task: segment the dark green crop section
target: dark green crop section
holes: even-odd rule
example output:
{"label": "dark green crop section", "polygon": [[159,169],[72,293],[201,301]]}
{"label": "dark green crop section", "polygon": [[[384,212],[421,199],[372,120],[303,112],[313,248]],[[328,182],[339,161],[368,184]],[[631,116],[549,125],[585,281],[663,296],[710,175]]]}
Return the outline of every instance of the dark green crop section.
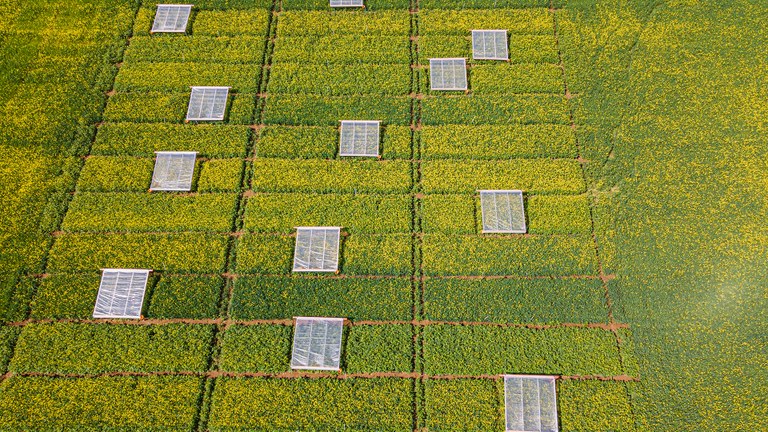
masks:
{"label": "dark green crop section", "polygon": [[287,11],[280,14],[277,32],[279,37],[286,36],[329,35],[365,35],[369,36],[390,35],[402,36],[410,34],[410,16],[407,10],[395,11],[368,12],[356,11],[310,11],[305,12],[297,11]]}
{"label": "dark green crop section", "polygon": [[166,124],[106,123],[99,128],[91,154],[107,156],[133,156],[154,157],[154,151],[197,151],[199,157],[243,157],[248,143],[249,132],[247,126],[222,125],[218,124],[211,125],[205,124],[192,125],[188,124]]}
{"label": "dark green crop section", "polygon": [[486,125],[474,126],[462,125],[424,126],[421,131],[422,154],[424,159],[462,158],[471,159],[500,159],[532,157],[577,158],[577,152],[575,135],[569,126],[553,124],[537,124],[535,125]]}
{"label": "dark green crop section", "polygon": [[424,327],[424,351],[425,371],[429,374],[458,374],[471,375],[515,373],[565,375],[590,375],[613,376],[623,374],[615,337],[611,331],[591,328],[560,327],[540,330],[527,328],[447,325],[432,325]]}
{"label": "dark green crop section", "polygon": [[68,234],[57,238],[49,254],[48,271],[53,272],[66,272],[93,271],[103,268],[142,268],[183,272],[215,273],[223,270],[228,236],[197,233],[163,234],[130,234]]}
{"label": "dark green crop section", "polygon": [[[514,34],[514,30],[508,29],[513,34],[508,34],[508,51],[510,63],[559,63],[559,59],[556,40],[552,34]],[[465,58],[474,63],[486,64],[491,61],[473,59],[471,33],[470,31],[463,34],[450,35],[432,34],[425,36],[420,36],[418,40],[419,56],[419,64],[428,65],[430,58]]]}
{"label": "dark green crop section", "polygon": [[[284,10],[327,10],[329,7],[327,0],[282,0],[282,6]],[[408,8],[410,4],[409,0],[368,0],[365,4],[365,11],[371,11],[393,9],[404,9]]]}
{"label": "dark green crop section", "polygon": [[569,235],[525,237],[516,235],[494,237],[472,236],[450,236],[430,234],[424,236],[423,253],[423,265],[425,273],[431,275],[507,275],[511,274],[527,276],[582,275],[593,275],[597,273],[597,263],[593,241],[589,235]]}
{"label": "dark green crop section", "polygon": [[201,62],[197,63],[185,62],[153,63],[141,62],[125,63],[115,79],[114,90],[121,92],[134,91],[138,92],[149,91],[176,92],[183,93],[189,91],[190,85],[201,86],[224,86],[231,87],[230,91],[238,93],[255,93],[258,89],[258,66]]}
{"label": "dark green crop section", "polygon": [[528,124],[545,123],[570,124],[570,119],[568,106],[564,97],[559,95],[542,95],[521,95],[502,97],[483,95],[461,96],[434,96],[425,98],[422,102],[422,122],[427,125],[463,124],[470,125],[497,124]]}
{"label": "dark green crop section", "polygon": [[627,386],[637,385],[636,383],[566,380],[558,383],[558,398],[559,414],[562,425],[562,431],[595,431],[635,432],[636,428],[630,403]]}
{"label": "dark green crop section", "polygon": [[[440,34],[470,36],[473,29],[506,29],[509,34],[540,34],[551,35],[553,31],[553,18],[547,8],[511,9],[451,10],[431,10],[434,6],[430,6],[430,1],[446,1],[444,0],[426,0],[425,4],[419,4],[422,9],[419,13],[419,34],[424,35]],[[464,8],[468,7],[467,1],[461,2],[454,2],[456,7]],[[488,0],[468,0],[480,3]]]}
{"label": "dark green crop section", "polygon": [[349,329],[343,355],[344,363],[341,368],[346,372],[353,373],[396,372],[411,372],[413,354],[411,346],[413,342],[413,328],[409,325],[366,325],[364,326],[354,326]]}
{"label": "dark green crop section", "polygon": [[[147,288],[153,293],[145,298],[145,305],[149,303],[147,318],[216,318],[218,311],[217,305],[223,281],[219,276],[167,276],[163,275],[155,285]],[[100,281],[100,274],[91,272],[87,274],[61,274],[51,275],[41,280],[31,307],[31,317],[37,319],[88,319],[92,315]]]}
{"label": "dark green crop section", "polygon": [[224,432],[264,430],[285,432],[299,430],[330,431],[347,430],[374,430],[384,432],[399,432],[412,429],[412,381],[404,379],[348,379],[344,380],[330,379],[225,379],[217,382],[213,395],[211,412],[208,426],[211,431]]}
{"label": "dark green crop section", "polygon": [[517,159],[513,160],[486,161],[474,160],[436,160],[422,162],[422,184],[426,193],[456,192],[473,193],[479,190],[521,190],[527,193],[562,194],[578,194],[584,192],[585,186],[580,167],[576,160],[564,159]]}
{"label": "dark green crop section", "polygon": [[354,64],[338,65],[287,63],[278,63],[271,66],[268,93],[309,94],[332,96],[351,95],[388,95],[392,96],[409,94],[411,86],[411,73],[410,66],[406,64]]}
{"label": "dark green crop section", "polygon": [[[262,9],[244,10],[202,11],[197,15],[193,24],[193,33],[196,35],[211,36],[228,36],[251,35],[255,36],[266,37],[269,15],[269,5],[264,5]],[[253,50],[261,50],[264,44],[257,44],[253,46]]]}
{"label": "dark green crop section", "polygon": [[110,157],[94,156],[87,159],[79,176],[77,191],[147,191],[151,183],[154,161],[149,158],[140,158],[120,156],[116,157]]}
{"label": "dark green crop section", "polygon": [[15,373],[93,374],[111,372],[157,372],[204,371],[207,367],[207,361],[213,336],[213,326],[173,324],[156,326],[54,323],[50,324],[31,324],[24,327],[17,343],[10,370]]}
{"label": "dark green crop section", "polygon": [[[145,93],[134,92],[124,93],[118,93],[111,97],[104,112],[104,120],[114,122],[159,122],[182,123],[186,115],[189,98],[189,91],[182,93],[169,93],[154,91]],[[250,124],[251,117],[254,110],[255,102],[254,94],[234,94],[230,93],[227,110],[224,122],[234,124]]]}
{"label": "dark green crop section", "polygon": [[259,63],[262,59],[264,42],[263,36],[213,37],[192,35],[183,37],[161,37],[139,36],[133,37],[125,53],[124,62],[128,63],[149,62],[196,62],[219,63]]}
{"label": "dark green crop section", "polygon": [[187,276],[183,277],[162,277],[154,288],[147,315],[151,318],[190,318],[194,319],[215,318],[218,313],[217,305],[221,289],[224,282],[220,276]]}
{"label": "dark green crop section", "polygon": [[409,161],[387,160],[361,160],[357,159],[331,160],[256,159],[253,163],[253,175],[251,183],[253,190],[261,192],[324,192],[347,193],[407,193],[411,186],[411,165]]}
{"label": "dark green crop section", "polygon": [[462,379],[452,380],[425,380],[426,423],[429,431],[497,431],[504,430],[504,419],[503,386],[494,380]]}
{"label": "dark green crop section", "polygon": [[[338,156],[339,138],[339,123],[334,127],[327,126],[319,127],[269,126],[261,130],[256,146],[258,156],[268,158],[321,158],[325,159],[342,158]],[[385,125],[380,130],[379,152],[382,159],[408,159],[411,155],[411,129],[405,126]]]}
{"label": "dark green crop section", "polygon": [[321,125],[338,126],[340,119],[359,120],[373,119],[380,120],[383,124],[409,125],[411,121],[411,99],[406,96],[388,96],[384,97],[364,96],[341,96],[293,95],[270,95],[267,99],[264,116],[266,124],[307,125]]}
{"label": "dark green crop section", "polygon": [[0,431],[61,431],[92,432],[102,431],[125,432],[136,430],[152,432],[179,432],[191,430],[197,410],[197,400],[200,392],[201,378],[181,376],[152,376],[144,377],[55,378],[31,377],[11,377],[0,383]]}
{"label": "dark green crop section", "polygon": [[[344,274],[357,275],[405,275],[411,272],[411,243],[410,235],[404,234],[393,235],[353,235],[343,238],[339,262],[339,271]],[[252,234],[246,234],[237,241],[237,272],[242,273],[269,274],[288,274],[292,268],[294,237]]]}
{"label": "dark green crop section", "polygon": [[275,48],[272,60],[272,64],[287,62],[327,64],[358,64],[362,63],[379,64],[411,64],[410,42],[406,33],[398,36],[377,36],[344,34],[331,36],[327,35],[317,35],[296,37],[292,36],[278,37],[275,42]]}
{"label": "dark green crop section", "polygon": [[470,280],[429,278],[424,283],[424,307],[427,318],[436,321],[457,321],[511,323],[534,323],[541,324],[606,322],[608,318],[607,310],[604,301],[604,291],[600,280],[570,279],[537,279],[531,280],[507,279]]}
{"label": "dark green crop section", "polygon": [[473,93],[480,95],[485,94],[510,95],[518,93],[550,93],[565,94],[562,70],[558,64],[511,64],[501,63],[499,64],[485,64],[473,66],[470,71]]}
{"label": "dark green crop section", "polygon": [[366,279],[358,278],[347,278],[337,279],[306,277],[240,277],[235,282],[231,303],[230,313],[233,319],[241,320],[262,319],[288,319],[295,316],[339,316],[354,320],[407,320],[411,318],[411,282],[406,278]]}
{"label": "dark green crop section", "polygon": [[20,331],[18,327],[12,327],[2,326],[0,329],[0,372],[4,374],[13,353],[12,347]]}
{"label": "dark green crop section", "polygon": [[237,194],[202,194],[194,196],[188,196],[172,194],[98,193],[77,193],[71,203],[61,228],[67,232],[85,231],[127,231],[136,232],[159,231],[229,231],[234,213],[237,198]]}
{"label": "dark green crop section", "polygon": [[351,233],[410,233],[411,213],[410,209],[411,199],[408,195],[346,195],[326,194],[292,194],[259,194],[247,199],[244,221],[244,228],[249,231],[258,232],[278,232],[287,233],[295,231],[295,226],[344,226],[345,230]]}
{"label": "dark green crop section", "polygon": [[[575,234],[582,233],[587,234],[591,232],[591,222],[588,201],[586,195],[534,195],[525,198],[525,204],[527,223],[527,232],[533,234]],[[422,200],[422,227],[425,232],[451,234],[473,234],[482,232],[482,216],[481,203],[479,197],[467,194],[450,194],[446,195],[426,195]]]}
{"label": "dark green crop section", "polygon": [[219,370],[234,372],[262,372],[277,373],[289,370],[293,327],[280,325],[254,325],[244,326],[236,325],[228,328],[224,334],[221,344],[221,352],[219,358]]}

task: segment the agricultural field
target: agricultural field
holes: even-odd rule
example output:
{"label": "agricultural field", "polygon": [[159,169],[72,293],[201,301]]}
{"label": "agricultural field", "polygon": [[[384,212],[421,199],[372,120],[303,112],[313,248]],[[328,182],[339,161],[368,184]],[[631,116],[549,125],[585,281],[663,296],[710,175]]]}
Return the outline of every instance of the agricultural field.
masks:
{"label": "agricultural field", "polygon": [[[734,44],[745,43],[752,55],[727,53],[757,71],[766,40],[730,34],[736,15],[766,16],[768,7],[743,1],[730,10],[717,5],[535,0],[368,0],[364,9],[331,10],[322,0],[203,0],[194,2],[187,33],[151,33],[157,1],[105,0],[0,3],[0,98],[4,162],[0,172],[0,193],[13,211],[2,213],[0,261],[0,431],[301,431],[504,431],[504,374],[555,375],[560,431],[759,430],[767,427],[765,366],[766,274],[755,258],[765,258],[766,232],[752,219],[767,215],[765,202],[755,198],[766,184],[765,167],[765,102],[753,96],[760,84],[739,89],[755,103],[747,107],[727,105],[738,119],[715,124],[741,132],[719,137],[735,152],[736,141],[750,144],[722,164],[730,177],[717,183],[720,193],[746,169],[750,183],[732,192],[741,204],[707,207],[678,189],[661,201],[677,198],[691,207],[664,214],[646,187],[701,187],[718,169],[701,165],[690,147],[706,141],[713,155],[727,155],[701,131],[686,142],[670,124],[693,113],[652,95],[661,70],[680,73],[666,56],[679,48],[723,56],[697,39],[697,12]],[[296,316],[345,317],[340,371],[296,371],[289,367]],[[92,318],[103,268],[152,269],[140,320]],[[296,226],[341,226],[339,271],[325,274],[292,272]],[[484,234],[479,189],[523,190],[526,234]],[[190,192],[150,191],[156,151],[197,151]],[[341,157],[339,147],[340,120],[381,120],[380,157]],[[230,87],[223,122],[185,122],[191,86]],[[430,91],[430,57],[466,57],[468,91]],[[472,28],[507,29],[510,61],[472,60]],[[740,221],[739,239],[722,245],[715,234],[688,245],[686,236],[706,231],[711,219],[689,219],[700,211],[721,212]],[[738,297],[724,274],[704,275],[716,265],[709,246],[743,277],[735,287],[752,292]],[[678,124],[693,129],[714,119],[703,114]],[[668,219],[678,232],[657,229],[651,218]],[[690,89],[667,77],[668,95]],[[714,305],[726,303],[734,314],[724,318]],[[702,382],[699,373],[732,380]],[[681,35],[681,21],[689,25],[694,36]],[[704,61],[679,55],[692,68]],[[760,31],[760,20],[748,19],[753,32]],[[714,312],[693,307],[709,300]],[[708,300],[713,279],[721,288]],[[704,76],[686,77],[692,87]]]}

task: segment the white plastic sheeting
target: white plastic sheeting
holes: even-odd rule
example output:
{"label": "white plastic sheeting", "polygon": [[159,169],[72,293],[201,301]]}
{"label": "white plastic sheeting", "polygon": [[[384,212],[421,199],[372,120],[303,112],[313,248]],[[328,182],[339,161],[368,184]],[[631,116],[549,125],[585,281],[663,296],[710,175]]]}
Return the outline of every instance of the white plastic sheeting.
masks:
{"label": "white plastic sheeting", "polygon": [[506,432],[558,432],[558,425],[555,378],[551,376],[504,375]]}
{"label": "white plastic sheeting", "polygon": [[103,269],[101,281],[93,313],[93,318],[140,318],[149,274],[152,270],[142,269]]}
{"label": "white plastic sheeting", "polygon": [[380,121],[365,121],[341,120],[340,145],[339,156],[370,156],[375,157],[379,156]]}
{"label": "white plastic sheeting", "polygon": [[165,32],[176,33],[182,33],[186,32],[189,17],[192,9],[192,5],[178,5],[158,4],[156,13],[151,33]]}
{"label": "white plastic sheeting", "polygon": [[363,7],[364,5],[363,0],[330,0],[330,7]]}
{"label": "white plastic sheeting", "polygon": [[156,152],[156,160],[150,190],[165,191],[189,191],[191,188],[196,158],[196,152]]}
{"label": "white plastic sheeting", "polygon": [[518,190],[480,190],[483,233],[526,233],[526,226],[523,197],[522,191]]}
{"label": "white plastic sheeting", "polygon": [[291,365],[291,369],[330,370],[340,370],[341,349],[344,318],[297,317],[295,323]]}
{"label": "white plastic sheeting", "polygon": [[297,227],[297,232],[294,257],[293,272],[334,272],[338,270],[338,260],[340,241],[340,227]]}
{"label": "white plastic sheeting", "polygon": [[188,121],[218,121],[224,119],[226,109],[229,87],[191,87],[191,94],[186,119]]}
{"label": "white plastic sheeting", "polygon": [[442,58],[440,59],[430,59],[430,80],[431,90],[467,90],[467,81],[466,60],[463,58]]}
{"label": "white plastic sheeting", "polygon": [[472,30],[473,59],[478,60],[508,60],[509,56],[508,51],[507,34],[507,30]]}

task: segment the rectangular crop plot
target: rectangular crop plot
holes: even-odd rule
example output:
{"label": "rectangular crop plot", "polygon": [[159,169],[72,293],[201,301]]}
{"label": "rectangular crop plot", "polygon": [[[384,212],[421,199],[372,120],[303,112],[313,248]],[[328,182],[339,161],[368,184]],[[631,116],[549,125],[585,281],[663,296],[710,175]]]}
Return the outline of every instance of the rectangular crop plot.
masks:
{"label": "rectangular crop plot", "polygon": [[94,318],[140,318],[149,274],[152,270],[142,269],[103,269],[103,271],[93,315]]}
{"label": "rectangular crop plot", "polygon": [[156,152],[156,158],[150,190],[165,191],[189,191],[191,188],[197,152]]}
{"label": "rectangular crop plot", "polygon": [[364,156],[379,157],[379,145],[380,121],[363,121],[341,120],[340,145],[339,156]]}
{"label": "rectangular crop plot", "polygon": [[336,8],[339,7],[363,7],[364,5],[363,0],[330,0],[330,7]]}
{"label": "rectangular crop plot", "polygon": [[176,5],[158,4],[156,14],[151,33],[167,32],[174,33],[182,33],[186,32],[189,17],[192,9],[192,5]]}
{"label": "rectangular crop plot", "polygon": [[472,39],[473,59],[478,60],[508,60],[509,58],[507,39],[507,30],[472,30]]}
{"label": "rectangular crop plot", "polygon": [[504,375],[505,397],[506,432],[558,432],[557,407],[556,399],[555,380],[554,376],[511,375]]}
{"label": "rectangular crop plot", "polygon": [[340,227],[298,227],[295,246],[293,269],[294,272],[334,272],[338,270],[338,258],[340,242]]}
{"label": "rectangular crop plot", "polygon": [[518,190],[480,190],[481,202],[483,233],[526,233],[526,228],[525,214],[522,191]]}
{"label": "rectangular crop plot", "polygon": [[430,76],[431,90],[467,90],[466,60],[463,58],[443,58],[441,59],[430,59]]}
{"label": "rectangular crop plot", "polygon": [[186,121],[219,121],[224,119],[229,89],[229,87],[191,87],[191,94],[186,117]]}
{"label": "rectangular crop plot", "polygon": [[344,318],[339,318],[296,317],[291,362],[291,369],[330,370],[340,370],[341,348]]}

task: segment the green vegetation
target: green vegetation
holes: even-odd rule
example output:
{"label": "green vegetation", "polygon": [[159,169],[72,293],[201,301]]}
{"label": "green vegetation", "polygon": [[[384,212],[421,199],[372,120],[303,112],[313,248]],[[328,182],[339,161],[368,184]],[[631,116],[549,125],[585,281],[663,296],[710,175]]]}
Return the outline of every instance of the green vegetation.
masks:
{"label": "green vegetation", "polygon": [[541,330],[528,328],[448,325],[432,325],[424,328],[424,356],[427,374],[447,374],[469,375],[502,374],[512,371],[517,373],[561,375],[592,375],[615,376],[623,373],[615,338],[612,332],[600,329],[560,327]]}
{"label": "green vegetation", "polygon": [[427,125],[441,125],[454,124],[477,125],[489,124],[506,125],[547,123],[566,124],[570,122],[566,100],[562,96],[551,94],[539,94],[537,95],[517,95],[501,97],[488,95],[458,96],[434,96],[425,98],[422,102],[422,122]]}
{"label": "green vegetation", "polygon": [[184,431],[191,430],[197,408],[196,403],[200,391],[201,379],[196,377],[174,376],[152,376],[148,377],[107,377],[70,379],[34,377],[11,377],[0,383],[0,430],[7,431],[47,431],[64,430],[90,432],[109,430],[117,431],[140,430],[153,432]]}
{"label": "green vegetation", "polygon": [[354,320],[408,320],[411,316],[411,282],[404,278],[369,279],[353,278],[336,279],[297,277],[240,277],[235,282],[230,313],[233,318],[238,320],[259,319],[286,319],[295,316],[342,316]]}
{"label": "green vegetation", "polygon": [[404,64],[410,64],[411,60],[410,46],[408,38],[402,34],[395,36],[381,36],[346,34],[341,34],[330,36],[284,36],[280,35],[275,42],[275,51],[272,59],[273,63],[293,62],[298,63],[312,63],[323,64],[327,63],[348,64],[357,64],[361,63],[372,64],[381,63]]}
{"label": "green vegetation", "polygon": [[550,279],[518,280],[512,279],[478,280],[444,279],[431,278],[426,280],[424,289],[425,314],[429,319],[439,321],[462,321],[512,323],[538,323],[545,324],[568,323],[590,323],[607,321],[607,315],[604,303],[604,290],[599,280],[569,279]]}
{"label": "green vegetation", "polygon": [[380,65],[370,64],[355,64],[333,65],[297,63],[277,63],[271,67],[268,92],[273,93],[298,94],[302,95],[311,94],[332,96],[347,95],[404,95],[409,93],[410,87],[410,66],[403,64]]}
{"label": "green vegetation", "polygon": [[410,99],[404,96],[386,96],[382,97],[364,96],[335,96],[301,95],[269,95],[263,121],[267,124],[300,125],[319,125],[338,126],[340,119],[378,119],[385,124],[404,125],[410,124]]}
{"label": "green vegetation", "polygon": [[141,372],[202,371],[206,369],[213,333],[213,326],[175,324],[155,326],[127,325],[107,325],[55,323],[51,324],[32,324],[25,326],[17,342],[10,370],[15,373],[32,373],[89,374],[124,371]]}
{"label": "green vegetation", "polygon": [[473,126],[461,125],[425,126],[420,133],[424,159],[462,158],[467,159],[493,159],[542,157],[563,158],[576,158],[575,135],[567,125],[549,125],[511,125],[507,126],[489,125]]}
{"label": "green vegetation", "polygon": [[[256,152],[259,157],[276,158],[316,158],[331,159],[336,158],[338,152],[339,134],[339,124],[334,127],[308,127],[268,126],[260,132]],[[411,132],[409,128],[404,126],[385,126],[380,131],[380,153],[382,159],[406,159],[411,157]]]}
{"label": "green vegetation", "polygon": [[288,431],[297,429],[336,430],[343,428],[358,430],[397,431],[410,430],[412,422],[412,397],[410,380],[398,379],[350,379],[346,380],[326,379],[223,379],[217,383],[208,426],[211,431],[231,431],[264,430]]}
{"label": "green vegetation", "polygon": [[425,388],[426,422],[429,430],[442,431],[457,431],[476,430],[491,431],[504,429],[504,407],[502,398],[503,386],[492,380],[455,379],[457,380],[427,380],[423,383]]}
{"label": "green vegetation", "polygon": [[227,328],[222,340],[219,365],[220,370],[235,372],[283,372],[289,369],[291,350],[291,339],[293,328],[289,326],[275,325],[266,325],[244,326],[237,325]]}

